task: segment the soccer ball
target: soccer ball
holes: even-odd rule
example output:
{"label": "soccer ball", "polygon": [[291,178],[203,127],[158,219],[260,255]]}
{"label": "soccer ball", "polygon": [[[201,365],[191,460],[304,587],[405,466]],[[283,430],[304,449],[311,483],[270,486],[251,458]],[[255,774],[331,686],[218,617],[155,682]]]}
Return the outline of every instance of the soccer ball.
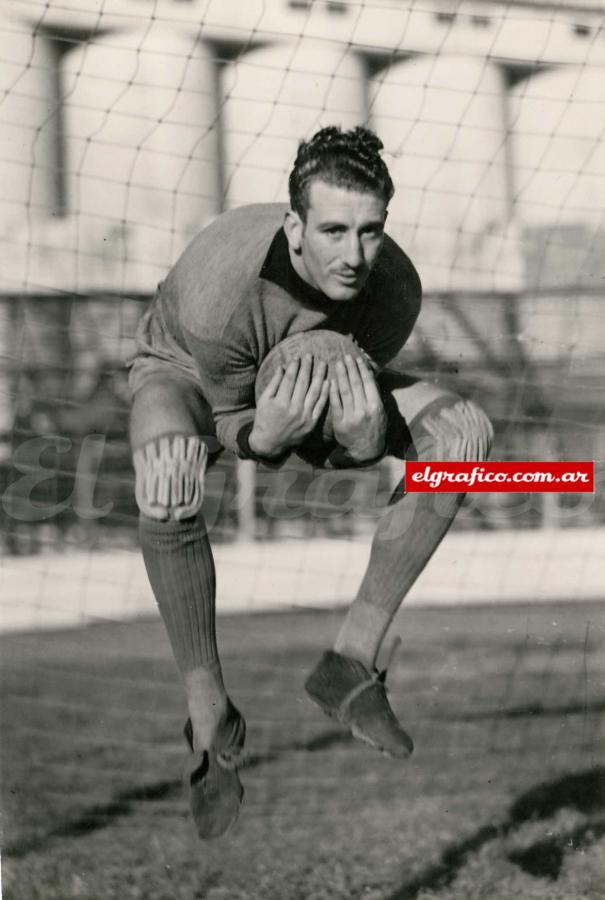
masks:
{"label": "soccer ball", "polygon": [[[257,401],[271,379],[278,366],[286,367],[292,360],[301,358],[304,354],[309,353],[313,356],[314,364],[318,361],[324,361],[328,366],[327,377],[335,376],[335,364],[340,359],[344,360],[346,354],[356,357],[363,356],[371,369],[375,370],[375,364],[351,337],[331,330],[324,329],[304,332],[291,335],[275,346],[264,359],[257,374],[255,386],[255,393]],[[328,401],[320,419],[314,429],[305,439],[304,443],[296,449],[297,454],[305,459],[305,451],[309,450],[312,454],[319,450],[324,449],[334,444],[334,434]]]}

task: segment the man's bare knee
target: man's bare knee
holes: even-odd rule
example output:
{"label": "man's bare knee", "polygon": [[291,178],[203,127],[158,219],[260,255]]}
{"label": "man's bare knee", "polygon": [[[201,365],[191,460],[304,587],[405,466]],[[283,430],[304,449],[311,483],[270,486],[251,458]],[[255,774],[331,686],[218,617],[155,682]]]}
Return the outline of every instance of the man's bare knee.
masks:
{"label": "man's bare knee", "polygon": [[148,442],[133,454],[135,473],[135,493],[137,505],[142,513],[150,518],[161,521],[172,520],[177,521],[194,516],[200,511],[203,499],[204,483],[209,451],[207,445],[202,438],[196,435],[182,435],[178,434],[161,437]]}
{"label": "man's bare knee", "polygon": [[420,415],[413,428],[414,442],[420,459],[427,459],[455,461],[467,461],[486,460],[489,454],[494,434],[492,425],[484,411],[474,402],[451,395],[448,402],[442,404],[432,413],[429,407],[425,415]]}

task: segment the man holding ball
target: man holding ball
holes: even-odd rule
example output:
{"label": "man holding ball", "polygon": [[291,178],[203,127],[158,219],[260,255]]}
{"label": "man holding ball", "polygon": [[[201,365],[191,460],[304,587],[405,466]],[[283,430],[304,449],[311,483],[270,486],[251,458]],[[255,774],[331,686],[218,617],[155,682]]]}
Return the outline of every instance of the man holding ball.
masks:
{"label": "man holding ball", "polygon": [[[200,837],[208,839],[224,833],[238,815],[243,793],[236,766],[245,739],[245,722],[225,691],[215,633],[215,576],[212,552],[201,512],[205,471],[222,449],[277,467],[293,452],[323,468],[367,467],[387,455],[439,460],[485,460],[492,437],[491,425],[479,407],[438,386],[389,371],[386,367],[406,343],[420,309],[421,285],[411,261],[384,231],[393,184],[380,152],[382,144],[371,131],[358,127],[348,132],[329,126],[301,144],[289,179],[290,205],[268,204],[243,207],[221,215],[193,241],[164,280],[140,325],[130,379],[133,396],[131,427],[141,544],[147,571],[186,689],[189,717],[185,732],[191,749],[189,781],[192,814]],[[405,493],[402,479],[377,527],[367,570],[332,649],[327,649],[306,682],[307,693],[327,713],[349,727],[354,736],[396,759],[408,757],[414,745],[389,706],[383,678],[375,669],[376,655],[393,616],[450,526],[464,495],[440,494],[438,510],[433,495]],[[264,390],[255,398],[255,380],[264,362],[278,355]],[[329,414],[331,440],[311,440]]]}

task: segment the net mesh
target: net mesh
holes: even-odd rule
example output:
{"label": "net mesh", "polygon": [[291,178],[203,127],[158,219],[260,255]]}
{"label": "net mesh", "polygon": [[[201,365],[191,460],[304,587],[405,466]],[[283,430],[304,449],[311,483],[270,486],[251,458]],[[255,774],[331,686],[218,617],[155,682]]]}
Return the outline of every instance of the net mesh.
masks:
{"label": "net mesh", "polygon": [[[192,237],[222,211],[245,203],[287,200],[287,179],[298,141],[326,124],[368,124],[378,132],[396,188],[387,228],[419,268],[425,295],[423,314],[397,364],[410,373],[437,379],[482,403],[497,426],[496,458],[604,458],[602,382],[604,340],[605,210],[605,47],[601,8],[570,3],[326,2],[182,3],[81,3],[14,0],[0,17],[2,263],[0,267],[0,414],[3,544],[15,564],[27,553],[32,602],[40,618],[57,601],[51,584],[77,556],[91,568],[94,551],[127,551],[137,543],[127,427],[129,397],[124,364],[132,353],[135,327],[157,285]],[[372,503],[387,482],[388,464],[362,475],[355,493],[340,474],[318,489],[314,473],[293,461],[273,480],[224,455],[210,479],[206,509],[225,560],[249,574],[247,602],[260,605],[272,592],[266,581],[287,579],[281,601],[303,604],[318,594],[341,600],[351,594],[351,559],[373,530]],[[468,500],[455,525],[458,557],[465,560],[456,598],[488,596],[473,580],[474,536],[500,538],[488,550],[502,566],[500,596],[506,596],[515,550],[502,536],[522,527],[543,534],[535,551],[546,569],[565,542],[560,532],[579,525],[596,535],[605,513],[600,493],[594,495],[477,495]],[[91,596],[113,583],[82,579],[92,598],[79,604],[80,615],[115,615],[137,609],[146,588],[132,556],[126,557],[130,588],[104,613]],[[585,537],[583,548],[570,552],[569,584],[578,573],[590,586],[597,544]],[[452,578],[439,572],[421,596],[449,598]],[[312,539],[319,548],[315,556],[291,539]],[[337,547],[338,566],[326,563]]]}
{"label": "net mesh", "polygon": [[[496,428],[495,459],[605,459],[603,400],[605,236],[605,29],[599,0],[0,0],[0,586],[0,631],[27,632],[1,635],[3,890],[11,898],[328,898],[602,897],[603,819],[603,629],[601,600],[604,519],[601,469],[596,494],[469,494],[450,532],[392,624],[405,643],[389,670],[390,700],[418,745],[407,769],[373,754],[302,701],[304,679],[342,620],[342,610],[316,610],[352,599],[363,573],[392,463],[355,473],[315,472],[292,459],[277,473],[223,455],[207,476],[205,510],[217,566],[219,612],[219,640],[229,693],[249,721],[243,816],[225,841],[199,848],[182,794],[184,696],[161,621],[123,621],[156,612],[137,543],[133,477],[127,434],[130,402],[125,364],[133,352],[135,329],[157,286],[193,235],[223,211],[244,203],[283,200],[298,140],[329,124],[369,124],[379,133],[396,186],[387,229],[415,261],[424,285],[423,313],[396,364],[408,373],[436,380],[484,406]],[[288,615],[247,615],[266,608],[290,608]]]}

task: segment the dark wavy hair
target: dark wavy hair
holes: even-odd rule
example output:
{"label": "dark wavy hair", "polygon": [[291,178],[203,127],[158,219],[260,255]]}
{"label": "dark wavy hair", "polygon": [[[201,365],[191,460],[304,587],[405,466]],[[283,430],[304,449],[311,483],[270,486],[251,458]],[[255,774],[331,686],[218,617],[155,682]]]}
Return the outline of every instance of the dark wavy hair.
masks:
{"label": "dark wavy hair", "polygon": [[305,222],[309,203],[309,190],[312,180],[320,180],[334,186],[376,194],[382,197],[387,205],[394,193],[394,187],[387,167],[380,154],[383,144],[374,132],[361,126],[345,131],[337,126],[329,126],[320,130],[307,141],[301,141],[289,180],[289,191],[291,207]]}

